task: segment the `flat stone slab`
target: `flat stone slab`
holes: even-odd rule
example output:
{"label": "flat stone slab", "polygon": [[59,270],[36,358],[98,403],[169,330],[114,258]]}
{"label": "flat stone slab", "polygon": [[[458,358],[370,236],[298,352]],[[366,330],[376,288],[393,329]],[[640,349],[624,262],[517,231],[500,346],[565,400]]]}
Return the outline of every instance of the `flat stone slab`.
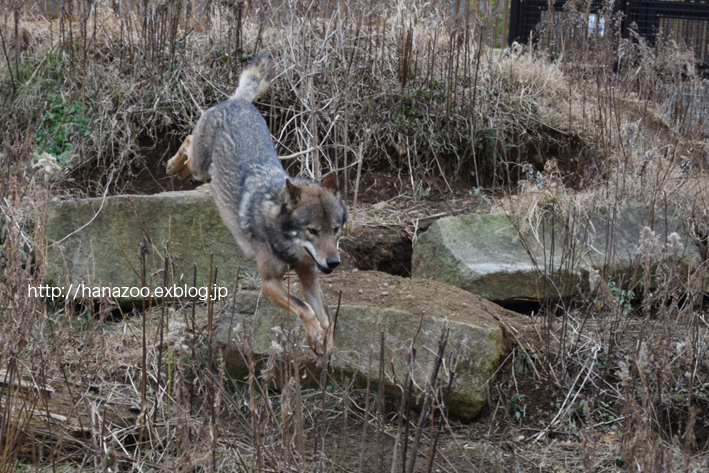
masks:
{"label": "flat stone slab", "polygon": [[[246,259],[229,231],[223,224],[209,190],[195,190],[162,193],[148,196],[121,196],[51,202],[48,209],[46,232],[48,269],[47,278],[54,287],[72,288],[72,298],[79,283],[91,288],[141,288],[139,256],[141,241],[148,236],[146,259],[147,284],[154,288],[163,284],[166,246],[176,257],[176,269],[173,284],[183,287],[193,287],[194,265],[197,265],[197,286],[206,296],[210,267],[210,256],[214,253],[214,264],[217,268],[217,284],[232,294],[238,269],[254,270],[256,264]],[[142,298],[121,290],[121,296],[114,298],[119,304],[124,305],[136,302]]]}
{"label": "flat stone slab", "polygon": [[[486,382],[492,378],[504,351],[503,332],[496,318],[513,319],[516,315],[465,291],[432,281],[417,281],[375,272],[350,272],[323,279],[327,300],[333,316],[336,310],[338,291],[343,289],[330,372],[333,376],[345,375],[355,379],[356,385],[365,386],[368,373],[375,390],[379,379],[381,332],[385,338],[384,368],[385,392],[400,396],[400,390],[392,381],[402,384],[407,371],[407,357],[412,344],[417,353],[413,369],[415,385],[414,401],[421,404],[424,397],[421,390],[426,384],[435,360],[439,341],[444,326],[450,328],[449,340],[444,354],[445,362],[439,373],[439,381],[446,386],[449,370],[456,366],[448,407],[453,416],[466,420],[474,418],[486,403]],[[251,340],[251,349],[262,366],[274,346],[282,347],[284,337],[295,337],[300,348],[298,352],[305,368],[316,380],[320,378],[307,345],[301,323],[295,316],[275,307],[256,292],[244,290],[237,295],[234,311],[228,310],[215,329],[213,340],[216,346],[225,349],[226,369],[233,378],[243,380],[248,374],[242,355],[247,340]],[[371,369],[369,361],[370,348],[372,352]]]}
{"label": "flat stone slab", "polygon": [[[518,231],[511,216],[498,214],[449,217],[436,221],[425,233],[421,234],[414,245],[412,271],[414,278],[429,278],[467,290],[493,301],[510,302],[572,296],[588,285],[589,269],[606,270],[612,273],[628,273],[636,267],[641,229],[647,226],[653,228],[660,244],[664,247],[670,234],[677,233],[683,246],[679,256],[685,264],[701,255],[690,235],[687,223],[675,212],[652,214],[646,207],[628,207],[614,214],[598,213],[586,218],[577,218],[577,223],[543,221],[535,231]],[[671,250],[663,249],[663,257],[670,258]]]}

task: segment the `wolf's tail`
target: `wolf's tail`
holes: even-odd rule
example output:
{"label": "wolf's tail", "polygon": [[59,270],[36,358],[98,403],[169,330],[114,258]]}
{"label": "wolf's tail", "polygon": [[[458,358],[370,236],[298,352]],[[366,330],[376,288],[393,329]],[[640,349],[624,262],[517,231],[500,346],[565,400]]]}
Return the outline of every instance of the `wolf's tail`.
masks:
{"label": "wolf's tail", "polygon": [[240,77],[239,85],[231,99],[241,99],[252,102],[264,93],[268,88],[274,72],[273,64],[269,57],[264,54],[258,54],[243,71]]}

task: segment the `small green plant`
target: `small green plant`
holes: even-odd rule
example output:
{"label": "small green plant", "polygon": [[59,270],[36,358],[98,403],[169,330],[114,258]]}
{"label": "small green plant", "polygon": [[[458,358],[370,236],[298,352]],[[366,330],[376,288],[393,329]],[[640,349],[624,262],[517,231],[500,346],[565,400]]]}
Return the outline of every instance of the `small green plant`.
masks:
{"label": "small green plant", "polygon": [[517,373],[521,374],[534,372],[534,366],[537,358],[535,354],[521,353],[518,362],[516,366]]}
{"label": "small green plant", "polygon": [[611,409],[613,409],[611,405],[601,400],[599,400],[599,402],[604,411],[603,414],[610,422],[615,421],[617,417],[616,416]]}
{"label": "small green plant", "polygon": [[469,195],[473,195],[477,197],[485,197],[484,190],[484,188],[482,187],[475,187],[468,191]]}
{"label": "small green plant", "polygon": [[525,410],[523,406],[520,401],[527,395],[521,394],[517,394],[511,398],[508,404],[508,414],[514,415],[515,419],[520,420],[523,415]]}
{"label": "small green plant", "polygon": [[631,304],[632,300],[635,299],[635,293],[631,290],[621,289],[615,282],[611,281],[609,285],[611,292],[615,298],[617,304],[620,308],[623,317],[627,317],[632,309]]}
{"label": "small green plant", "polygon": [[588,406],[585,399],[581,399],[575,408],[573,408],[573,414],[575,414],[579,420],[584,421],[586,420],[586,415],[588,412]]}
{"label": "small green plant", "polygon": [[68,107],[60,95],[55,95],[49,108],[44,114],[36,138],[38,154],[48,153],[55,157],[62,166],[66,165],[71,158],[74,148],[71,140],[76,137],[88,137],[92,131],[89,119],[84,115],[81,102],[75,102]]}

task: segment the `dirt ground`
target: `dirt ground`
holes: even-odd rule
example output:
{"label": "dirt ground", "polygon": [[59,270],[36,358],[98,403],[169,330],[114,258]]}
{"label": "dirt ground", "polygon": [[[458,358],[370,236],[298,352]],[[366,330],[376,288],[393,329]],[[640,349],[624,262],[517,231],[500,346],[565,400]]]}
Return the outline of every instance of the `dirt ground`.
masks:
{"label": "dirt ground", "polygon": [[337,271],[331,275],[321,277],[321,282],[328,304],[332,307],[336,307],[340,290],[342,294],[342,302],[348,304],[363,304],[383,308],[397,309],[407,311],[417,316],[438,314],[456,320],[463,314],[469,313],[469,307],[477,307],[488,313],[491,317],[481,318],[475,322],[486,326],[491,324],[491,318],[508,320],[514,323],[518,315],[469,292],[434,281],[416,279],[415,283],[410,279],[379,272],[351,270],[353,271]]}
{"label": "dirt ground", "polygon": [[[438,436],[437,450],[431,472],[498,472],[509,471],[532,472],[583,471],[580,451],[582,439],[580,432],[565,422],[547,432],[545,430],[559,410],[559,404],[565,395],[527,361],[536,356],[532,342],[541,342],[536,333],[539,328],[538,319],[506,310],[473,294],[432,281],[417,281],[415,293],[410,279],[376,272],[339,270],[321,279],[329,303],[334,309],[341,290],[343,303],[361,302],[379,307],[403,309],[415,313],[445,313],[454,316],[474,304],[489,310],[491,317],[479,320],[483,324],[490,324],[492,319],[502,324],[508,349],[496,378],[490,385],[489,402],[475,422],[464,424],[450,419],[438,434],[438,423],[434,429],[425,429],[414,472],[427,472],[432,439]],[[396,443],[399,404],[392,398],[384,398],[384,416],[379,416],[372,404],[365,435],[364,407],[365,389],[359,388],[348,392],[352,403],[346,420],[340,406],[328,410],[325,447],[327,460],[345,471],[359,471],[360,461],[364,472],[390,471]],[[121,353],[116,361],[116,381],[122,383],[126,367],[140,366],[141,348],[138,336],[125,338],[125,333],[140,333],[140,317],[131,317],[127,322],[129,329],[123,328],[123,321],[118,321],[116,329],[107,329],[107,351]],[[603,423],[595,419],[578,417],[575,421],[592,431],[596,455],[603,459],[601,471],[617,471],[612,453],[618,446],[621,438],[613,423]],[[221,419],[222,441],[237,443],[249,437],[241,417],[229,415]],[[305,412],[314,417],[320,412],[319,390],[305,390],[303,394]],[[333,398],[340,397],[345,390],[339,378],[335,375],[328,390]],[[206,331],[207,307],[200,304],[196,310],[197,325]],[[169,325],[179,332],[183,315],[173,311]],[[306,434],[306,452],[315,451],[313,431]],[[414,409],[411,414],[412,423],[410,440],[421,412]],[[161,311],[158,307],[153,309],[153,322]],[[520,393],[525,393],[516,404],[512,399]],[[371,392],[370,399],[376,404],[376,392]],[[298,292],[298,283],[290,288]],[[537,359],[537,367],[545,361]],[[534,435],[543,434],[537,441]]]}

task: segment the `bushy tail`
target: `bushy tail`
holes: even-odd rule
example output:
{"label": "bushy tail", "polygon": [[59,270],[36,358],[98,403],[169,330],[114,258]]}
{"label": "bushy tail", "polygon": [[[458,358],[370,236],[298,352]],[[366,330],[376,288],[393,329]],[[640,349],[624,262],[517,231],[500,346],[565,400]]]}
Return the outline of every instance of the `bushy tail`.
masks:
{"label": "bushy tail", "polygon": [[252,102],[264,93],[268,88],[274,72],[273,63],[267,55],[259,53],[243,71],[240,77],[239,85],[231,99],[241,99]]}

